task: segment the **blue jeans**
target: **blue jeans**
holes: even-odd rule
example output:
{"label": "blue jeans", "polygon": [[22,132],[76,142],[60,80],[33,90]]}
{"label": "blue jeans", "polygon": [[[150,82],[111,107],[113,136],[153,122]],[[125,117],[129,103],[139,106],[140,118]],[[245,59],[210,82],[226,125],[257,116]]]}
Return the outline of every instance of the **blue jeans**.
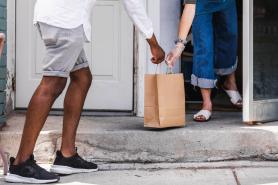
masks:
{"label": "blue jeans", "polygon": [[237,13],[235,1],[230,7],[216,12],[204,14],[200,14],[195,17],[192,28],[194,45],[193,69],[193,73],[191,77],[191,81],[192,85],[197,86],[201,88],[214,88],[216,83],[217,77],[218,75],[221,76],[232,74],[236,70],[237,66],[237,46],[238,42]]}
{"label": "blue jeans", "polygon": [[233,4],[235,0],[197,0],[196,7],[196,15],[211,13],[222,10],[229,7]]}

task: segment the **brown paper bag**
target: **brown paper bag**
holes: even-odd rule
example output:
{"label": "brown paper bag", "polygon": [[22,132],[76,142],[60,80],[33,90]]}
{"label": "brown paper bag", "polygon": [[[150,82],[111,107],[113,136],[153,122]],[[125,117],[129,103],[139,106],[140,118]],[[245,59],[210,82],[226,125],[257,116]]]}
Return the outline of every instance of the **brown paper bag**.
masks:
{"label": "brown paper bag", "polygon": [[145,88],[144,125],[145,127],[154,128],[180,127],[184,127],[186,122],[185,119],[185,100],[184,81],[183,74],[146,74],[145,77]]}

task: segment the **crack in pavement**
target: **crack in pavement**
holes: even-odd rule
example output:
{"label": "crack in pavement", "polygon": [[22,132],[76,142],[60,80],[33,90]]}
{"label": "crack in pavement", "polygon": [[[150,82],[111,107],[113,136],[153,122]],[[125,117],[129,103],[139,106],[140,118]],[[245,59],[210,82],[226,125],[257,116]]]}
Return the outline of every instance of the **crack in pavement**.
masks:
{"label": "crack in pavement", "polygon": [[232,172],[237,185],[241,185],[241,184],[238,177],[235,169],[232,169]]}

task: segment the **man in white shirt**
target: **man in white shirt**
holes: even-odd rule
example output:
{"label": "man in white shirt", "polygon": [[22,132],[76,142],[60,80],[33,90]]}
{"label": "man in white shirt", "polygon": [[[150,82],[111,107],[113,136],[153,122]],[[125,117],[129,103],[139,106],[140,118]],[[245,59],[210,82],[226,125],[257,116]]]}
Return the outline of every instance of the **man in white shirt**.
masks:
{"label": "man in white shirt", "polygon": [[[91,29],[90,20],[92,7],[97,0],[37,0],[34,16],[34,24],[37,26],[46,47],[46,55],[43,61],[43,77],[29,104],[26,116],[26,120],[19,150],[16,158],[10,158],[10,164],[9,173],[4,179],[9,182],[38,183],[49,183],[59,181],[59,177],[53,173],[64,174],[68,174],[97,171],[98,169],[97,165],[81,158],[78,154],[75,148],[75,141],[76,133],[81,113],[86,96],[91,84],[92,77],[83,47],[84,42],[89,42],[91,39]],[[65,96],[64,105],[64,114],[61,149],[56,153],[56,157],[50,173],[37,165],[33,155],[35,144],[41,130],[46,120],[50,110],[57,97],[61,94],[65,87],[68,78],[70,78],[70,83]],[[141,0],[122,0],[129,16],[137,27],[146,38],[150,46],[153,57],[151,61],[156,64],[161,63],[164,59],[165,55],[163,50],[159,45],[154,35],[152,24],[147,15]]]}

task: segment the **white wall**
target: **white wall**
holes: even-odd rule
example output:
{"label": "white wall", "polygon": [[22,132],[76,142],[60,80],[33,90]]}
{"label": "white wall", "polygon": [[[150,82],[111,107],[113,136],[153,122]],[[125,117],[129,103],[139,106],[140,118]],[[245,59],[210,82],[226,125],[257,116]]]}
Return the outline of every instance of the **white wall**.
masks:
{"label": "white wall", "polygon": [[[177,38],[177,30],[180,17],[180,0],[147,0],[146,5],[148,14],[153,22],[155,33],[158,40],[166,53],[170,51],[174,46],[174,42]],[[153,65],[150,61],[150,56],[151,58],[150,52],[145,40],[140,35],[138,39],[137,62],[138,63],[137,70],[137,86],[136,95],[137,103],[136,101],[137,112],[137,116],[142,117],[144,116],[144,75],[147,73],[155,73],[156,65]],[[177,64],[175,68],[175,72],[179,72],[181,67]],[[163,64],[164,72],[167,65]]]}
{"label": "white wall", "polygon": [[[181,0],[160,0],[160,41],[163,48],[165,49],[166,53],[168,53],[174,46],[174,41],[177,40],[177,36],[178,28],[181,12],[180,13],[181,5]],[[174,71],[176,72],[180,72],[180,66],[178,63],[175,67]]]}
{"label": "white wall", "polygon": [[[148,46],[146,41],[142,36],[140,33],[139,35],[137,30],[137,38],[138,38],[137,42],[138,48],[136,52],[137,67],[136,90],[136,97],[135,95],[136,101],[136,110],[137,116],[142,117],[144,116],[144,75],[147,73],[152,72],[151,69],[154,65],[150,62],[151,55],[150,54],[149,46]],[[153,23],[155,35],[156,35],[158,40],[160,40],[160,1],[162,0],[144,0],[147,12]]]}
{"label": "white wall", "polygon": [[6,109],[5,109],[7,113],[11,112],[14,108],[14,92],[12,87],[14,78],[15,78],[15,17],[16,11],[15,13],[16,7],[15,0],[8,0],[7,3],[7,84],[6,95],[7,93],[6,102]]}

